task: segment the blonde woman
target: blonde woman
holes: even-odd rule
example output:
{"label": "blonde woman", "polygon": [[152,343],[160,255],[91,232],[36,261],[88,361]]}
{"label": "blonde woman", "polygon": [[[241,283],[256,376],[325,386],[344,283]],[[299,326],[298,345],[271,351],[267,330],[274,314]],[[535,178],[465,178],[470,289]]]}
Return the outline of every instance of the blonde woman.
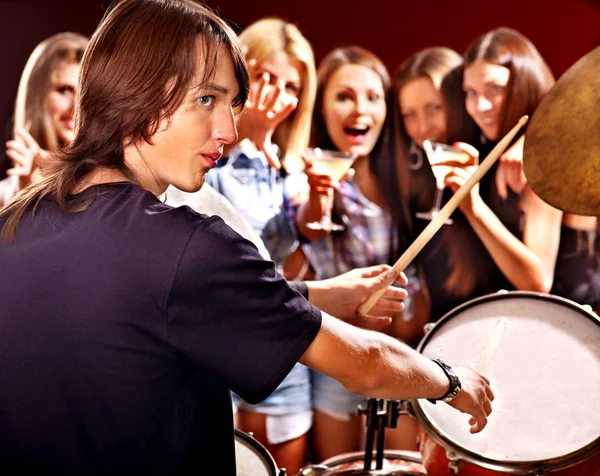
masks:
{"label": "blonde woman", "polygon": [[8,177],[0,183],[0,206],[4,205],[14,195],[31,181],[32,175],[48,155],[71,141],[74,134],[74,122],[73,109],[81,58],[88,41],[86,37],[76,33],[67,32],[54,35],[41,42],[33,51],[27,62],[20,80],[15,107],[14,118],[14,138],[7,142],[7,155],[15,165],[7,172]]}
{"label": "blonde woman", "polygon": [[[224,151],[228,158],[225,164],[212,170],[207,176],[207,182],[230,201],[238,212],[261,238],[278,269],[282,270],[285,259],[298,247],[298,237],[293,218],[299,192],[306,184],[296,172],[301,171],[301,152],[308,146],[312,115],[316,91],[316,78],[313,50],[296,26],[280,19],[267,18],[250,25],[240,36],[249,69],[250,79],[250,94],[238,123],[239,141]],[[238,412],[238,426],[245,431],[249,431],[271,451],[280,467],[286,467],[289,474],[296,474],[303,465],[308,432],[312,424],[312,414],[309,373],[307,368],[298,364],[275,392],[260,405],[250,405],[233,396]]]}

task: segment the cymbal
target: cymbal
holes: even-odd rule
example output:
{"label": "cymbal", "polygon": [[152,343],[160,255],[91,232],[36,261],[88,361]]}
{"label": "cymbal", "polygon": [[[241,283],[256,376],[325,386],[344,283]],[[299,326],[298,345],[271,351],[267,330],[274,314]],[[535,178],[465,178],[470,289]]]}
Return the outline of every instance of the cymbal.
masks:
{"label": "cymbal", "polygon": [[523,157],[524,171],[530,186],[537,195],[552,206],[573,214],[600,216],[600,46],[582,58],[563,74],[554,86],[544,97],[534,113],[526,132]]}

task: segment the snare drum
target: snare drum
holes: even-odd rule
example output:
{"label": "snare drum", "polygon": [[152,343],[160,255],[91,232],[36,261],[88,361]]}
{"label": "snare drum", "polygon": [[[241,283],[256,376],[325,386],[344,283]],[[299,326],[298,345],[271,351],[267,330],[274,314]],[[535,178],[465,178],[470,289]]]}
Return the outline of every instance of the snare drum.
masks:
{"label": "snare drum", "polygon": [[[339,455],[326,460],[319,465],[307,467],[301,471],[299,476],[309,476],[350,475],[357,476],[361,475],[396,476],[426,476],[427,474],[421,462],[421,457],[418,452],[406,451],[385,450],[384,455],[383,469],[380,470],[364,471],[364,452],[356,452]],[[375,467],[375,455],[374,453],[372,467]]]}
{"label": "snare drum", "polygon": [[506,318],[505,329],[485,375],[490,379],[495,395],[492,413],[484,430],[475,436],[469,433],[469,416],[440,403],[434,405],[425,400],[412,401],[412,407],[422,427],[419,446],[425,468],[430,476],[463,475],[485,475],[497,473],[570,475],[575,476],[600,475],[600,320],[597,315],[568,300],[549,295],[526,292],[502,292],[467,302],[444,316],[421,341],[418,350],[428,358],[442,358],[452,364],[475,367],[499,318]]}
{"label": "snare drum", "polygon": [[250,435],[236,429],[235,434],[236,476],[284,476],[285,473],[279,473],[275,462],[273,458],[263,445],[262,445]]}

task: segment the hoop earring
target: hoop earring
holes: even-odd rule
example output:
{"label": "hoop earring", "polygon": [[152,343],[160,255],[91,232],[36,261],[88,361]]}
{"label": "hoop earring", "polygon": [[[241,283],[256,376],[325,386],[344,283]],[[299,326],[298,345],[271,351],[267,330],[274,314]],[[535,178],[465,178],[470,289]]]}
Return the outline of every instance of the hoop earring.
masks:
{"label": "hoop earring", "polygon": [[424,159],[422,150],[417,147],[414,141],[411,142],[409,149],[409,157],[416,157],[416,161],[409,160],[409,170],[415,171],[420,170],[423,165]]}

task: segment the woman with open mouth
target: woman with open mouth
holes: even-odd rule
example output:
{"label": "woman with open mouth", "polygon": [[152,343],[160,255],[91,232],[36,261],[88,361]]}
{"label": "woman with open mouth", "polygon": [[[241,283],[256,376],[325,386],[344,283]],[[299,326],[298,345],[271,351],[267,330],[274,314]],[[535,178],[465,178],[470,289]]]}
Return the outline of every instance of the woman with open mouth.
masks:
{"label": "woman with open mouth", "polygon": [[[296,219],[299,232],[311,241],[303,249],[319,280],[335,276],[354,268],[383,263],[392,264],[406,247],[409,237],[406,218],[394,156],[394,143],[387,115],[389,100],[390,79],[386,68],[376,56],[362,48],[354,46],[336,49],[326,56],[317,70],[318,84],[311,141],[315,147],[353,154],[357,157],[353,163],[354,177],[340,183],[335,195],[332,216],[334,221],[345,226],[342,231],[315,230],[310,224],[319,220],[327,208],[327,190],[311,168],[307,170],[311,187],[308,201],[301,205]],[[321,374],[313,373],[314,437],[318,457],[322,459],[346,452],[359,450],[363,423],[357,414],[357,406],[367,401],[363,398],[348,392],[336,382]],[[415,309],[414,300],[420,285],[414,268],[407,270],[409,295],[402,317],[383,321],[380,330],[410,342],[420,335],[422,327],[421,315],[427,315]],[[387,432],[387,446],[391,448],[415,448],[415,441],[403,441],[403,423],[401,419],[397,430]]]}

